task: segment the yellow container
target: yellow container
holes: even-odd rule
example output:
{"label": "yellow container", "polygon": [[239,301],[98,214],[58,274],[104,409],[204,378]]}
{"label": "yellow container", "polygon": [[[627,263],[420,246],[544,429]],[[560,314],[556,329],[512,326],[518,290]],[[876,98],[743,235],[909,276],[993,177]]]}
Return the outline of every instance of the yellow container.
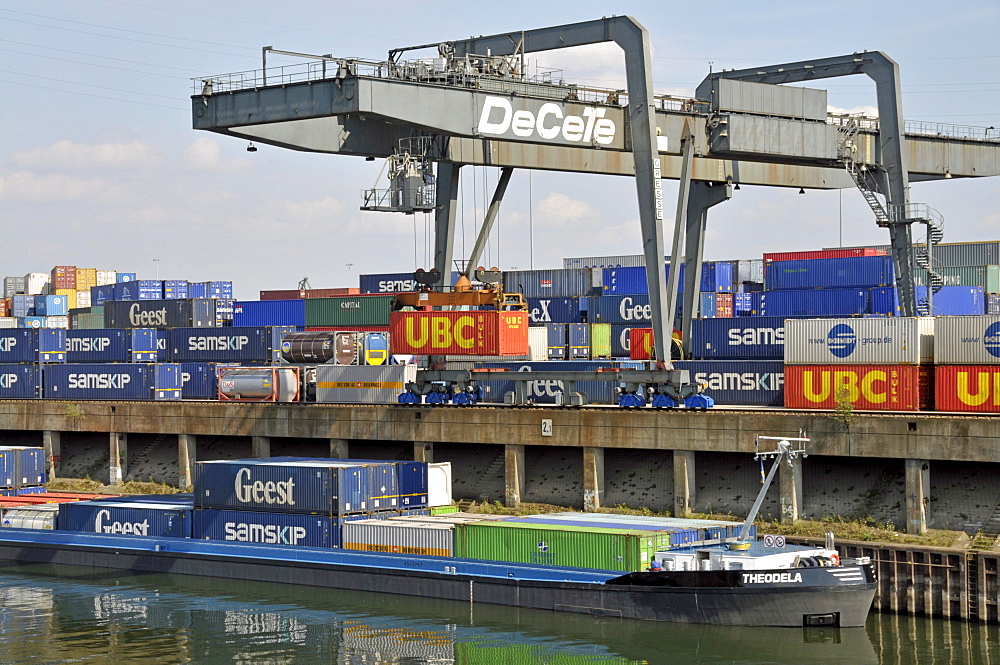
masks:
{"label": "yellow container", "polygon": [[76,286],[78,290],[88,289],[94,286],[97,286],[97,270],[94,268],[85,269],[81,268],[76,268]]}
{"label": "yellow container", "polygon": [[75,289],[57,289],[54,295],[64,296],[67,301],[67,305],[69,309],[73,309],[77,308],[76,300],[77,292]]}

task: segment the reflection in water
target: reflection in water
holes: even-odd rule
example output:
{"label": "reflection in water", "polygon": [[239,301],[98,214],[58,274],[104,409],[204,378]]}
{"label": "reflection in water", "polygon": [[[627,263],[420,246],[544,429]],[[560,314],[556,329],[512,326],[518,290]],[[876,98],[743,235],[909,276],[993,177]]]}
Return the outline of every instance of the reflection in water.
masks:
{"label": "reflection in water", "polygon": [[334,663],[341,665],[627,665],[673,663],[746,665],[815,663],[835,665],[965,663],[999,664],[996,627],[873,614],[866,629],[759,629],[680,625],[618,620],[443,601],[246,582],[163,575],[132,576],[113,571],[40,565],[0,567],[0,662],[13,665],[51,663],[234,663],[243,664]]}

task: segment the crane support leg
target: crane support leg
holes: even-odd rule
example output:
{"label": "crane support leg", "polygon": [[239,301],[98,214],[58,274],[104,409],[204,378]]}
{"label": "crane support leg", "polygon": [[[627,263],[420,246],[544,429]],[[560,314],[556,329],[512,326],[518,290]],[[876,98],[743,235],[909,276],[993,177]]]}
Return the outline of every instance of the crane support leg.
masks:
{"label": "crane support leg", "polygon": [[460,165],[442,162],[438,164],[437,191],[437,207],[435,221],[435,238],[434,267],[440,272],[442,282],[436,288],[442,291],[450,290],[451,286],[450,276],[452,267],[459,180]]}
{"label": "crane support leg", "polygon": [[475,271],[485,247],[514,169],[510,167],[503,167],[490,206],[485,216],[484,221],[466,265],[466,270],[470,275]]}
{"label": "crane support leg", "polygon": [[[684,242],[692,185],[691,172],[694,153],[694,137],[689,123],[685,122],[681,143],[682,159],[678,191],[678,199],[674,227],[671,261],[671,269],[666,284],[666,327],[657,327],[655,320],[653,329],[654,341],[665,338],[667,342],[667,353],[666,360],[669,364],[669,351],[672,338],[673,325],[677,310],[679,285],[679,270]],[[653,301],[654,284],[650,283],[649,288],[651,306]],[[654,289],[659,292],[664,288],[662,280]],[[647,276],[650,270],[649,263],[650,259],[647,252]],[[660,264],[664,262],[661,257]]]}
{"label": "crane support leg", "polygon": [[686,254],[684,303],[682,313],[681,331],[685,356],[689,355],[692,325],[692,320],[698,313],[700,302],[701,275],[703,263],[704,241],[707,223],[708,209],[732,198],[733,187],[731,183],[714,183],[697,181],[692,183],[686,213]]}

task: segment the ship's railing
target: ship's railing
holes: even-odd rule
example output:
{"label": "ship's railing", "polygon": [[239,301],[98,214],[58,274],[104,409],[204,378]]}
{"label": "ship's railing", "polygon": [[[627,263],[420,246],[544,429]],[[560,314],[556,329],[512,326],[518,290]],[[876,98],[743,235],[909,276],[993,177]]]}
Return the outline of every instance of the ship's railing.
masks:
{"label": "ship's railing", "polygon": [[[981,141],[1000,142],[1000,130],[993,127],[982,127],[907,120],[904,124],[904,134]],[[856,123],[861,131],[870,132],[879,132],[879,119],[874,117],[852,114],[829,114],[827,120],[828,125],[845,126],[852,122]]]}

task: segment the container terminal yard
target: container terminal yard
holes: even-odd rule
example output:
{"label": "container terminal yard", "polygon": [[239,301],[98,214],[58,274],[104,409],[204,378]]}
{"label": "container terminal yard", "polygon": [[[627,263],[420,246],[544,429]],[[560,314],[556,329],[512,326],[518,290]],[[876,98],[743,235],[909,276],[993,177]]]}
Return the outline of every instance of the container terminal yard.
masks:
{"label": "container terminal yard", "polygon": [[[965,128],[927,132],[903,122],[895,62],[876,52],[711,74],[690,100],[653,95],[643,29],[627,16],[395,50],[386,62],[306,55],[324,66],[278,70],[262,70],[198,79],[192,99],[193,127],[291,149],[388,159],[390,188],[366,191],[363,209],[385,212],[433,211],[436,222],[434,265],[425,272],[362,275],[358,283],[331,288],[263,291],[255,301],[233,300],[232,283],[149,280],[132,273],[64,266],[5,280],[0,336],[0,409],[9,443],[44,446],[48,478],[87,476],[110,483],[151,479],[190,488],[196,460],[293,455],[452,462],[455,500],[556,503],[590,511],[620,504],[674,512],[746,513],[759,485],[760,469],[748,462],[756,433],[811,437],[809,457],[784,466],[762,513],[789,522],[806,517],[872,518],[913,534],[946,527],[978,536],[972,553],[850,545],[875,559],[885,580],[875,604],[884,609],[997,622],[1000,521],[995,414],[1000,411],[1000,241],[944,243],[944,221],[930,206],[909,202],[909,181],[1000,175],[1000,139]],[[454,272],[455,195],[464,165],[501,166],[502,176],[476,246],[460,265],[477,266],[513,168],[635,175],[645,254],[564,258],[564,266],[543,270]],[[821,248],[712,262],[702,260],[709,207],[734,199],[741,185],[858,190],[890,237],[886,246]],[[629,86],[625,94],[528,80],[512,65],[522,53],[609,40],[623,46]],[[875,79],[879,119],[829,115],[824,90],[777,85],[854,74]],[[660,178],[681,180],[672,252],[665,251]],[[437,57],[405,61],[402,54],[430,47]]]}

